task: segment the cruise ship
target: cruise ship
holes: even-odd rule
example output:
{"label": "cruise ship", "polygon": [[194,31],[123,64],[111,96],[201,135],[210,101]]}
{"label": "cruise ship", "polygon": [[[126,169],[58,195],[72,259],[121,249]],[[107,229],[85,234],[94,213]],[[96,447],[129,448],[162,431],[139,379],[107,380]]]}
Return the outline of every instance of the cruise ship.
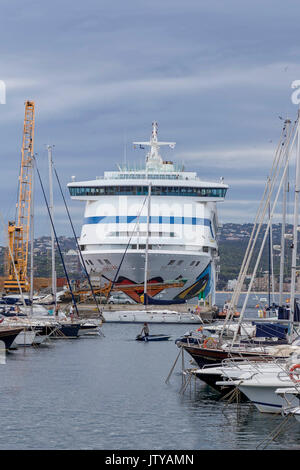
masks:
{"label": "cruise ship", "polygon": [[85,202],[84,219],[79,244],[86,267],[90,275],[99,280],[100,287],[113,285],[115,290],[120,290],[137,303],[144,303],[144,287],[147,296],[157,302],[171,301],[175,303],[183,302],[195,298],[202,299],[208,305],[215,305],[215,291],[218,257],[218,248],[216,236],[218,223],[217,214],[217,203],[224,200],[228,187],[220,177],[219,182],[207,182],[198,177],[196,172],[190,172],[170,161],[165,161],[160,154],[160,148],[166,146],[174,149],[175,142],[158,141],[158,125],[156,121],[152,125],[152,134],[149,141],[133,142],[134,146],[142,149],[149,147],[143,167],[123,165],[118,165],[117,171],[105,171],[104,176],[88,181],[76,181],[74,176],[68,186],[71,198]]}

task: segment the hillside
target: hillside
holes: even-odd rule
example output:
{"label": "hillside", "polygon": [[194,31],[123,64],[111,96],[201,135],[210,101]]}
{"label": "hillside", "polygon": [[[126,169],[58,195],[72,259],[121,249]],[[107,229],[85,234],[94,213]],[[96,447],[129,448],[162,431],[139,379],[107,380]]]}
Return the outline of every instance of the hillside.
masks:
{"label": "hillside", "polygon": [[[253,226],[252,224],[239,224],[227,223],[219,228],[218,236],[220,263],[220,270],[217,288],[221,290],[226,288],[228,280],[236,279],[239,273],[240,268],[247,246]],[[51,277],[51,266],[50,237],[43,236],[35,240],[34,247],[34,255],[35,277]],[[73,238],[61,236],[59,240],[62,252],[64,256],[68,271],[70,275],[73,279],[78,279],[83,275],[77,255],[74,252],[76,245]],[[266,244],[257,276],[263,276],[263,273],[268,270],[269,261],[268,248],[268,242]],[[275,224],[272,231],[273,241],[273,245],[280,245],[281,231],[281,224]],[[57,277],[64,277],[64,271],[58,253],[56,255]],[[279,252],[274,250],[274,270],[275,276],[279,276]],[[0,276],[4,274],[4,248],[0,246]],[[265,232],[266,225],[264,226],[259,236],[253,263],[254,263]],[[291,252],[287,242],[286,253],[286,275],[288,276],[290,265],[290,256]],[[292,233],[292,226],[288,225],[286,231],[288,233]]]}

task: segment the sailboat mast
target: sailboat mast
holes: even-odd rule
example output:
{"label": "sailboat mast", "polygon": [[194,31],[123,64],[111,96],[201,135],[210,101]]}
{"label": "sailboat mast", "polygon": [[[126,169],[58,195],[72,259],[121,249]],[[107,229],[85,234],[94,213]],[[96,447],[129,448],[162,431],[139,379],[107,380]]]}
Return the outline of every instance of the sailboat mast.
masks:
{"label": "sailboat mast", "polygon": [[[286,173],[285,178],[283,191],[282,212],[282,217],[281,240],[280,263],[279,286],[279,306],[282,307],[283,305],[283,284],[284,272],[285,250],[285,241],[286,219],[287,198],[288,186],[288,173]],[[291,120],[286,120],[285,125],[286,123],[286,133],[287,139],[285,145],[289,139],[290,129]],[[288,150],[286,147],[286,159],[288,159]]]}
{"label": "sailboat mast", "polygon": [[[52,146],[48,145],[48,157],[49,179],[49,210],[52,220],[54,220],[53,187],[53,171],[52,150]],[[51,267],[52,293],[53,301],[56,308],[56,281],[55,258],[55,245],[54,232],[51,224]]]}
{"label": "sailboat mast", "polygon": [[272,230],[271,205],[271,181],[269,178],[269,197],[268,212],[268,216],[270,223],[268,238],[268,304],[269,310],[271,307],[271,293],[272,295],[272,301],[273,305],[275,303],[274,292],[274,274],[273,251],[273,237]]}
{"label": "sailboat mast", "polygon": [[299,202],[300,180],[300,134],[299,130],[300,120],[299,122],[300,111],[298,111],[297,141],[296,162],[296,180],[295,184],[294,207],[293,232],[292,258],[291,273],[291,284],[290,307],[290,319],[289,317],[290,325],[290,336],[292,332],[293,317],[294,313],[295,289],[296,278],[297,262],[297,252],[298,230],[298,220]]}
{"label": "sailboat mast", "polygon": [[[268,306],[270,310],[271,302],[271,236],[272,226],[271,213],[271,209],[270,204],[271,206],[271,201],[269,198],[268,210],[269,224],[268,245]],[[270,181],[269,184],[269,197],[271,197],[270,185]]]}
{"label": "sailboat mast", "polygon": [[151,182],[149,182],[148,188],[147,219],[147,229],[145,251],[145,260],[144,281],[144,304],[147,304],[147,292],[148,272],[148,261],[149,241],[150,220],[151,199]]}
{"label": "sailboat mast", "polygon": [[273,248],[273,239],[272,226],[272,222],[271,220],[270,235],[270,246],[271,264],[271,276],[272,294],[272,303],[274,306],[275,302],[275,292],[274,273],[274,267]]}

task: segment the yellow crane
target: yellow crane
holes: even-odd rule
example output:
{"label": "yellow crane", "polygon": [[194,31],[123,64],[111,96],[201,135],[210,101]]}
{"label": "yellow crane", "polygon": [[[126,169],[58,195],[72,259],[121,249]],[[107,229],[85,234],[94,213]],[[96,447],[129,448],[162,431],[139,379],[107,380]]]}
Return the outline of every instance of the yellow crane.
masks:
{"label": "yellow crane", "polygon": [[33,101],[25,101],[25,108],[24,127],[21,154],[21,163],[19,179],[18,199],[16,206],[16,221],[8,221],[8,242],[9,246],[7,255],[6,272],[6,278],[4,284],[4,288],[7,293],[19,292],[19,285],[25,293],[29,291],[30,285],[27,274],[28,254],[29,241],[30,221],[32,194],[33,163],[35,116],[35,105]]}

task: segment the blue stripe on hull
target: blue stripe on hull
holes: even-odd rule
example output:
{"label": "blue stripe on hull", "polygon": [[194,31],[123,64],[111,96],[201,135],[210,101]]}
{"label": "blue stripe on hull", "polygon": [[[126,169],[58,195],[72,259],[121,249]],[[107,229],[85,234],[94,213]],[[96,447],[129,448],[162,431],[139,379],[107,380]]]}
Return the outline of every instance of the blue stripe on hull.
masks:
{"label": "blue stripe on hull", "polygon": [[[171,217],[161,216],[150,216],[149,222],[153,224],[167,224],[194,225],[211,227],[211,223],[210,219],[203,218],[189,217],[177,217],[169,216]],[[84,224],[112,223],[136,223],[138,218],[137,216],[95,216],[84,218]],[[147,216],[139,216],[139,223],[147,223]]]}
{"label": "blue stripe on hull", "polygon": [[272,404],[263,402],[253,401],[251,400],[253,404],[261,405],[264,406],[273,407],[279,409],[277,408],[282,408],[282,405]]}

